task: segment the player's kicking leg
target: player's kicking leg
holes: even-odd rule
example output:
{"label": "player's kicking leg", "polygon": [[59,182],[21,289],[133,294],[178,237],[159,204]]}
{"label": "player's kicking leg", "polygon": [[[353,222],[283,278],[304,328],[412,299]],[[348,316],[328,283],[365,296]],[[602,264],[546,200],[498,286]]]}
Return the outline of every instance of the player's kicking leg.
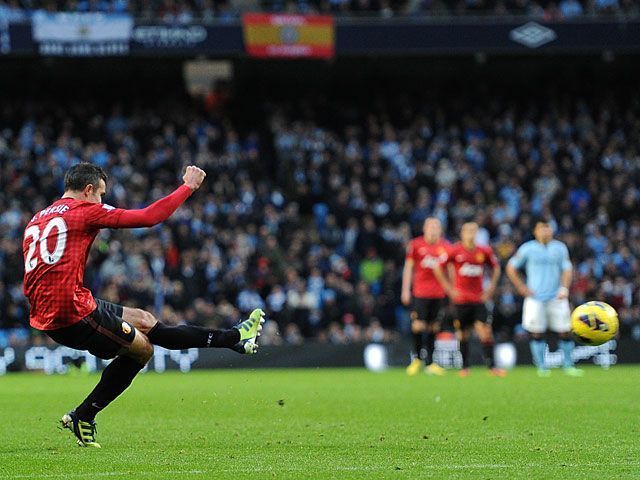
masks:
{"label": "player's kicking leg", "polygon": [[117,356],[103,371],[100,382],[89,395],[78,407],[64,415],[61,420],[62,427],[72,431],[80,446],[101,448],[95,439],[95,416],[123,392],[131,383],[133,379],[149,360],[153,353],[153,346],[148,337],[134,326],[138,324],[148,331],[156,328],[159,332],[159,342],[165,343],[166,348],[217,347],[227,347],[244,354],[256,353],[257,347],[256,341],[264,322],[264,313],[259,309],[254,310],[248,319],[229,330],[209,330],[196,327],[169,327],[159,324],[152,315],[138,309],[127,309],[129,322],[122,320],[126,310],[120,306],[97,300],[98,307],[93,314],[76,325],[59,331],[47,332],[53,339],[72,348],[85,349],[100,358],[107,359]]}
{"label": "player's kicking leg", "polygon": [[247,319],[230,329],[220,330],[189,325],[169,326],[159,321],[149,312],[139,309],[115,306],[123,309],[122,314],[125,320],[147,335],[151,343],[169,349],[178,350],[192,348],[228,348],[242,354],[256,354],[258,347],[257,339],[260,335],[265,319],[265,313],[260,309],[255,309]]}

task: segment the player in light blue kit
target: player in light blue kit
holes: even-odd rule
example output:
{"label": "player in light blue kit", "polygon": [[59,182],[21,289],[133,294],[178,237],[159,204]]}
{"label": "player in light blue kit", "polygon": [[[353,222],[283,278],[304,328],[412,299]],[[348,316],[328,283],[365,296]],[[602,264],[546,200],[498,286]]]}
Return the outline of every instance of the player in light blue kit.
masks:
{"label": "player in light blue kit", "polygon": [[[559,334],[559,346],[563,353],[563,371],[570,376],[583,376],[583,370],[575,368],[572,357],[574,343],[571,337],[570,308],[568,299],[569,289],[572,279],[572,267],[567,246],[563,242],[553,239],[553,232],[548,222],[537,221],[534,228],[534,239],[523,244],[509,261],[506,268],[506,274],[520,294],[524,297],[522,327],[531,334],[530,347],[534,363],[538,370],[538,376],[548,377],[551,373],[544,361],[544,355],[547,345],[544,336],[547,330]],[[524,268],[526,275],[526,284],[522,279],[518,270]]]}

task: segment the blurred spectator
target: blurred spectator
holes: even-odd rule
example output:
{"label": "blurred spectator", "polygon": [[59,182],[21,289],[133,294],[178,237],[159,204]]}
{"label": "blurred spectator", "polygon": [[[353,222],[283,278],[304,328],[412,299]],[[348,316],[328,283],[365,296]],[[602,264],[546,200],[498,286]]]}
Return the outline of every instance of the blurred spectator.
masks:
{"label": "blurred spectator", "polygon": [[[329,0],[263,0],[250,9],[295,14],[333,13],[339,15],[365,15],[386,19],[401,15],[425,15],[474,16],[483,15],[504,16],[523,15],[552,22],[581,17],[587,13],[593,16],[613,14],[635,16],[640,13],[638,0],[561,0],[559,4],[552,2],[539,3],[534,0],[503,1],[465,0]],[[217,19],[225,21],[239,17],[242,11],[247,9],[245,3],[226,0],[101,0],[62,0],[54,3],[43,0],[0,0],[0,21],[25,21],[35,14],[47,12],[94,12],[119,14],[128,13],[147,21],[158,21],[168,24],[189,24],[195,21],[207,22]],[[401,174],[410,174],[402,148],[392,139],[393,131],[389,131],[388,143],[383,146],[384,158],[393,161]],[[472,152],[476,146],[470,145]]]}
{"label": "blurred spectator", "polygon": [[562,17],[566,19],[570,19],[582,16],[584,12],[583,5],[577,0],[561,0],[559,7]]}
{"label": "blurred spectator", "polygon": [[[439,100],[436,105],[419,98],[409,101],[389,95],[385,101],[359,105],[355,100],[303,99],[307,113],[292,108],[292,101],[269,102],[267,132],[235,128],[222,110],[204,114],[197,106],[170,101],[146,109],[124,104],[102,108],[90,103],[28,102],[4,99],[0,117],[0,345],[27,341],[28,308],[21,290],[23,263],[20,240],[29,217],[60,196],[64,171],[71,164],[86,159],[105,165],[109,173],[107,203],[135,209],[160,197],[180,181],[182,167],[195,162],[209,173],[205,186],[167,222],[150,230],[102,231],[90,253],[85,283],[104,300],[150,309],[164,321],[229,327],[254,307],[266,308],[269,316],[269,343],[297,344],[308,338],[335,343],[388,340],[407,320],[398,292],[405,245],[428,214],[440,217],[451,240],[463,222],[475,218],[483,225],[480,242],[492,244],[501,263],[509,259],[517,245],[530,238],[533,216],[548,218],[570,250],[576,269],[572,293],[575,303],[598,298],[619,308],[623,335],[640,335],[638,308],[640,297],[640,99],[637,94],[620,102],[608,97],[588,104],[569,94],[563,102],[530,100],[518,106],[489,94],[486,99]],[[498,335],[507,338],[520,335],[520,300],[505,281],[496,293],[494,313]],[[308,112],[330,112],[325,118]]]}

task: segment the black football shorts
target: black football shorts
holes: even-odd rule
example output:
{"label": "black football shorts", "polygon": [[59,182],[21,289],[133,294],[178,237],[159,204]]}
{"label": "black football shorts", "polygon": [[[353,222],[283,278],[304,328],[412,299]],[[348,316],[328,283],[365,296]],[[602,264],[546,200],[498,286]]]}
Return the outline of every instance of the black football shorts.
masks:
{"label": "black football shorts", "polygon": [[411,320],[420,320],[425,321],[429,324],[440,321],[443,319],[445,311],[445,299],[433,298],[414,298],[411,313]]}
{"label": "black football shorts", "polygon": [[101,359],[112,359],[124,348],[129,348],[135,337],[135,328],[122,319],[123,307],[100,299],[96,299],[97,307],[90,315],[73,325],[54,330],[44,331],[47,335],[59,344],[78,350],[85,350]]}
{"label": "black football shorts", "polygon": [[488,313],[484,303],[470,303],[468,304],[458,304],[454,306],[454,325],[459,329],[464,329],[472,327],[476,321],[487,323],[488,319]]}

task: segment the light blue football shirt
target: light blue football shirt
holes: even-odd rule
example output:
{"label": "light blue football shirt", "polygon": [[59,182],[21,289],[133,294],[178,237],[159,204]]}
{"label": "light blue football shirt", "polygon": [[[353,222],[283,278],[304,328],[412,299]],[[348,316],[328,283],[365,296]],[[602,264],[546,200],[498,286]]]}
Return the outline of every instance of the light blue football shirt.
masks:
{"label": "light blue football shirt", "polygon": [[513,257],[509,260],[509,264],[519,269],[524,267],[526,275],[526,284],[529,289],[534,292],[534,298],[541,301],[547,301],[556,297],[561,286],[561,273],[572,268],[567,245],[557,240],[551,240],[546,246],[535,239],[522,244]]}

